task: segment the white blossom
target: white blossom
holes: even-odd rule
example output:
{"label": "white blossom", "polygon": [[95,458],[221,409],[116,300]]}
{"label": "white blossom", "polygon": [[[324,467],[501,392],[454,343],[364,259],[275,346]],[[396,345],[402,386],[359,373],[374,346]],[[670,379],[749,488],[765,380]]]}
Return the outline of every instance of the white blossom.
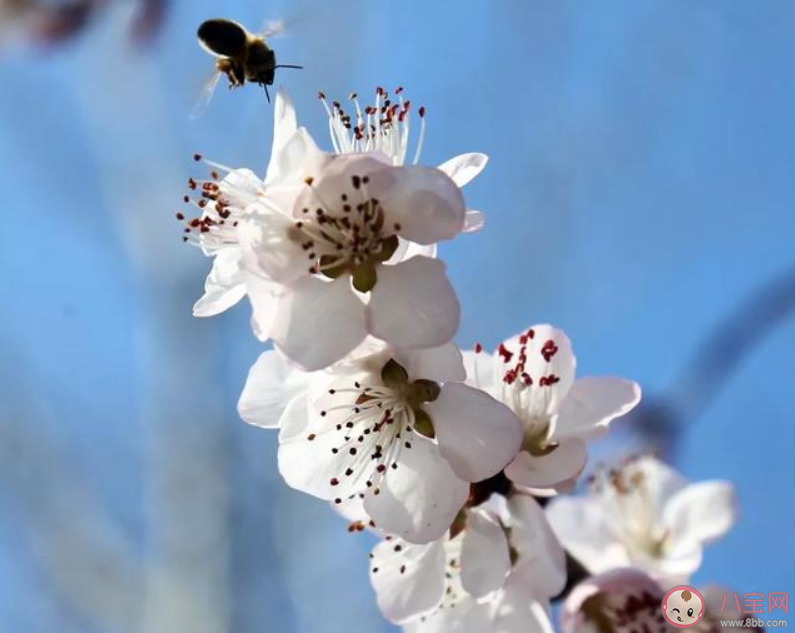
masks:
{"label": "white blossom", "polygon": [[576,360],[569,340],[565,333],[549,325],[537,325],[501,343],[494,355],[484,354],[480,346],[465,355],[470,383],[484,389],[509,406],[524,423],[524,448],[505,472],[516,484],[537,494],[548,495],[571,487],[584,468],[587,458],[586,441],[602,435],[612,420],[630,411],[640,401],[640,388],[636,383],[616,377],[580,378],[575,380]]}
{"label": "white blossom", "polygon": [[551,631],[548,616],[549,598],[560,592],[565,582],[565,561],[562,549],[547,523],[543,511],[530,496],[514,495],[508,500],[495,494],[486,504],[464,511],[451,531],[438,540],[424,545],[416,545],[394,538],[387,538],[376,547],[371,555],[370,576],[382,611],[390,621],[403,625],[407,631],[429,633],[437,631],[494,631],[510,633],[530,630]]}
{"label": "white blossom", "polygon": [[410,255],[404,245],[409,242],[428,245],[455,237],[463,229],[464,207],[459,187],[439,169],[420,167],[394,167],[373,155],[332,156],[316,171],[308,170],[303,189],[289,215],[263,209],[254,219],[241,224],[241,235],[248,258],[246,266],[254,278],[265,284],[264,292],[248,287],[261,337],[271,337],[278,348],[307,371],[330,365],[350,352],[370,334],[398,346],[416,348],[434,347],[448,342],[458,328],[459,304],[441,261],[423,254]]}
{"label": "white blossom", "polygon": [[564,546],[593,574],[620,567],[632,566],[642,570],[657,579],[672,583],[684,582],[700,567],[703,547],[724,535],[736,522],[737,508],[734,487],[726,481],[712,481],[689,484],[671,468],[650,456],[627,462],[621,469],[598,473],[593,481],[588,495],[555,499],[547,509],[550,522]]}
{"label": "white blossom", "polygon": [[[618,568],[589,577],[576,585],[571,591],[564,602],[560,617],[561,633],[632,633],[638,631],[649,633],[669,633],[675,628],[665,620],[661,606],[664,598],[671,587],[670,583],[661,585],[654,579],[639,569],[625,567]],[[744,618],[731,598],[723,605],[723,599],[727,593],[731,596],[733,592],[709,585],[699,590],[704,599],[704,613],[701,619],[688,628],[697,633],[713,633],[755,630],[722,626],[721,620],[736,621]]]}
{"label": "white blossom", "polygon": [[[500,472],[514,457],[522,440],[519,420],[508,408],[483,392],[462,383],[465,375],[460,353],[452,343],[434,349],[412,350],[389,348],[315,374],[306,391],[292,398],[280,418],[279,471],[290,486],[340,505],[352,497],[359,497],[367,514],[381,530],[413,542],[427,542],[438,538],[448,529],[469,495],[469,483],[483,480]],[[269,370],[263,362],[255,374],[262,377]]]}

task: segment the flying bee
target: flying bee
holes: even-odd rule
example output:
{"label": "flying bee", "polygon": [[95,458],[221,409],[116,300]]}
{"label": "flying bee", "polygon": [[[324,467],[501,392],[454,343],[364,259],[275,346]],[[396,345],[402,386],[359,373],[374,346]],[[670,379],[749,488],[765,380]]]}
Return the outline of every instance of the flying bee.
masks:
{"label": "flying bee", "polygon": [[276,68],[287,68],[302,69],[302,66],[290,64],[277,64],[274,50],[267,45],[267,39],[279,35],[284,29],[283,22],[278,22],[270,25],[260,34],[249,33],[242,25],[228,19],[217,18],[204,21],[198,28],[198,37],[200,45],[216,58],[216,72],[205,87],[204,92],[197,107],[204,106],[210,100],[222,73],[228,77],[230,89],[243,86],[247,81],[261,85],[264,89],[269,103],[270,101],[268,86],[273,85]]}

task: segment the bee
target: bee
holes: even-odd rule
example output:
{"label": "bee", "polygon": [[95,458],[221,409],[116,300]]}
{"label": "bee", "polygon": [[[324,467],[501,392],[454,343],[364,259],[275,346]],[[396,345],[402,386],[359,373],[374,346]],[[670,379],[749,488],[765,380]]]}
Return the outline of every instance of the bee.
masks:
{"label": "bee", "polygon": [[284,29],[283,22],[277,22],[267,26],[264,32],[257,34],[251,33],[238,23],[228,19],[217,18],[204,21],[198,28],[198,39],[201,46],[216,58],[216,72],[205,87],[203,97],[197,107],[205,105],[210,100],[222,73],[228,77],[230,89],[243,86],[247,81],[261,85],[264,89],[269,103],[270,101],[268,86],[273,85],[276,68],[285,68],[302,69],[302,66],[290,64],[277,64],[274,50],[268,46],[266,39],[280,34]]}

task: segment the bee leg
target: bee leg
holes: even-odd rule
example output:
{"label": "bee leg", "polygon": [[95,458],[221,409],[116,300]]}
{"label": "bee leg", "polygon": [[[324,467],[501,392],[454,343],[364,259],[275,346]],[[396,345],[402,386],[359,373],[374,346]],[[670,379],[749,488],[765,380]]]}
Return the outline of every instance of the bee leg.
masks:
{"label": "bee leg", "polygon": [[263,83],[260,85],[262,85],[265,91],[267,100],[269,104],[271,102],[270,98],[267,84]]}

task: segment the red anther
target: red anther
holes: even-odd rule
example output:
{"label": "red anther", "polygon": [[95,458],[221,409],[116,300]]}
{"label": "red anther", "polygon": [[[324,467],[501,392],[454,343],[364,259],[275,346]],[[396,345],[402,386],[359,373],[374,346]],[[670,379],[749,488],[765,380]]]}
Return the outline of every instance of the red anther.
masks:
{"label": "red anther", "polygon": [[474,349],[475,353],[480,353],[483,351],[483,347],[481,343],[477,342],[476,344],[475,342]]}
{"label": "red anther", "polygon": [[423,106],[421,106],[418,111],[418,113],[421,118],[425,116],[425,107]]}
{"label": "red anther", "polygon": [[325,93],[321,91],[319,91],[318,94],[318,98],[321,99],[325,99],[326,97]]}
{"label": "red anther", "polygon": [[179,212],[176,213],[176,218],[181,221],[185,219],[185,215],[183,213]]}
{"label": "red anther", "polygon": [[505,363],[510,362],[513,356],[513,353],[507,349],[503,343],[500,343],[498,349],[498,353],[502,358]]}
{"label": "red anther", "polygon": [[198,162],[202,160],[202,155],[198,153],[195,153],[193,156],[194,161]]}
{"label": "red anther", "polygon": [[558,351],[558,347],[557,347],[552,339],[545,341],[540,352],[546,362],[550,362],[550,361]]}

